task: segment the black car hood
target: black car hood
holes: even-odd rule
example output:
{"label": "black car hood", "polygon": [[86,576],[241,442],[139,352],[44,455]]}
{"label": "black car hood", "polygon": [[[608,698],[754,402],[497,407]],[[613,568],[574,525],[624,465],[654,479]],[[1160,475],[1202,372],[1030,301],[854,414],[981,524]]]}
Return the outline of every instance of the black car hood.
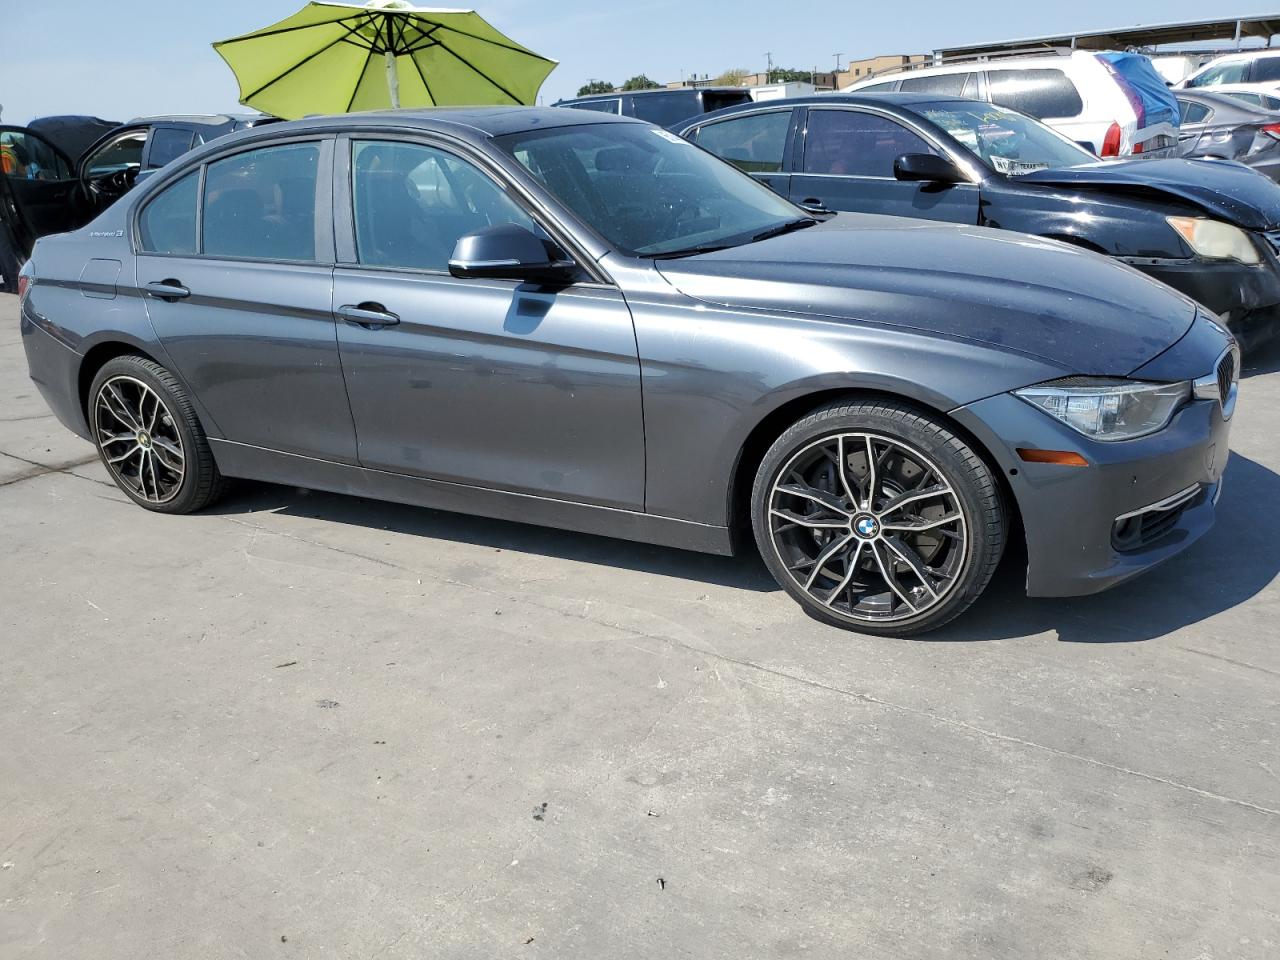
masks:
{"label": "black car hood", "polygon": [[1195,307],[1191,300],[1135,270],[1088,251],[1008,231],[871,215],[841,214],[827,222],[780,237],[712,253],[656,262],[663,275],[686,296],[730,307],[759,308],[914,329],[987,344],[1049,361],[1074,374],[1122,376],[1145,364],[1183,336],[1194,321]]}
{"label": "black car hood", "polygon": [[1019,176],[1018,183],[1093,188],[1148,194],[1165,194],[1196,205],[1210,215],[1247,229],[1266,230],[1280,226],[1280,185],[1242,164],[1230,161],[1168,159],[1106,161],[1074,167],[1042,170]]}

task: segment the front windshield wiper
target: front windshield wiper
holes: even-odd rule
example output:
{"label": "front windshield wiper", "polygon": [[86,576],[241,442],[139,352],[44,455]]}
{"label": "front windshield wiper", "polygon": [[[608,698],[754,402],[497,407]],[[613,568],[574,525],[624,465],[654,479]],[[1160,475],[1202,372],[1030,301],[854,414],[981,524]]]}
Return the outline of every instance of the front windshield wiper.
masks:
{"label": "front windshield wiper", "polygon": [[640,254],[645,258],[654,260],[663,259],[673,259],[715,252],[730,248],[733,244],[715,243],[717,244],[697,245],[673,250],[654,253]]}
{"label": "front windshield wiper", "polygon": [[756,234],[752,238],[752,242],[758,242],[815,225],[821,221],[813,217],[801,217],[782,223]]}

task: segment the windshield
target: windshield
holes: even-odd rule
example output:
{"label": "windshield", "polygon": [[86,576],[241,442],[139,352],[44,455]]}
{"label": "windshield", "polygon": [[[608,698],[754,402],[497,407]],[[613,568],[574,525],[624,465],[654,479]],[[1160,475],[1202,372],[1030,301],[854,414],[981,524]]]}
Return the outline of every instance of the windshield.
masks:
{"label": "windshield", "polygon": [[999,173],[1014,176],[1045,169],[1074,166],[1097,161],[1096,156],[1041,123],[1019,113],[993,105],[975,102],[934,102],[915,107],[916,111],[949,134]]}
{"label": "windshield", "polygon": [[805,213],[736,168],[667,131],[647,125],[623,123],[577,125],[510,135],[495,140],[563,203],[613,245],[629,255],[655,256],[737,245],[803,217]]}

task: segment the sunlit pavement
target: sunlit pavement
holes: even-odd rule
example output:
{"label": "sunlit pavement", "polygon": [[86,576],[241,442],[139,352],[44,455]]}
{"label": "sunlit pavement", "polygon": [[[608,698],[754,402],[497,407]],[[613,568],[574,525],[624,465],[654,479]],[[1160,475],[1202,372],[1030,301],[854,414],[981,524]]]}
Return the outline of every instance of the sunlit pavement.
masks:
{"label": "sunlit pavement", "polygon": [[89,446],[53,420],[26,374],[12,296],[0,300],[0,958],[516,957],[1207,958],[1280,956],[1280,360],[1278,348],[1248,362],[1217,528],[1189,553],[1133,585],[1084,601],[1026,601],[1009,567],[994,592],[945,632],[916,642],[858,637],[812,623],[774,587],[756,558],[721,558],[250,483],[205,515],[163,518],[135,508],[111,485]]}

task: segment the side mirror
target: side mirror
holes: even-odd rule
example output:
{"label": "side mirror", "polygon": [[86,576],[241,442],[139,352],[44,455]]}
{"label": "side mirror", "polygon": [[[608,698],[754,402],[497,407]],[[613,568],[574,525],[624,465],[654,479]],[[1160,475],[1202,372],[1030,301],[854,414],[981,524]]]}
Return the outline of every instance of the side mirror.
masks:
{"label": "side mirror", "polygon": [[954,162],[947,158],[933,154],[902,154],[894,160],[894,174],[896,179],[904,181],[923,181],[947,184],[968,182],[969,178]]}
{"label": "side mirror", "polygon": [[526,228],[514,223],[504,223],[487,227],[462,236],[457,242],[448,266],[451,275],[460,278],[508,279],[546,283],[570,283],[578,276],[578,267],[549,241],[541,239]]}

